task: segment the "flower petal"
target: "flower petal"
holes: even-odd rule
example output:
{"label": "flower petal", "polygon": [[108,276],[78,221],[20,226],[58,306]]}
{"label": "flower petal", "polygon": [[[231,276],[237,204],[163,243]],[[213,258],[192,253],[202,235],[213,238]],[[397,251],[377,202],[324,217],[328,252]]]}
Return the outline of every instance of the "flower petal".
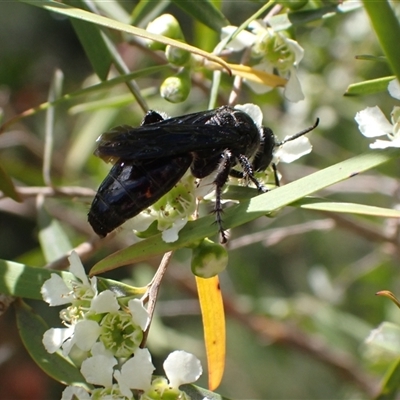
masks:
{"label": "flower petal", "polygon": [[312,150],[312,146],[307,137],[300,137],[295,140],[287,142],[274,152],[274,157],[280,161],[286,163],[290,163],[296,160],[304,155],[309,154]]}
{"label": "flower petal", "polygon": [[[232,40],[224,47],[233,51],[241,51],[253,45],[256,39],[256,35],[253,34],[245,30],[243,30]],[[226,26],[221,29],[221,40],[223,40],[234,32],[238,28],[235,26]]]}
{"label": "flower petal", "polygon": [[115,293],[110,290],[105,290],[95,297],[91,302],[90,310],[98,314],[103,313],[110,312],[114,312],[118,311],[120,307],[117,300]]}
{"label": "flower petal", "polygon": [[120,373],[115,373],[114,376],[121,388],[125,386],[131,389],[135,389],[146,390],[151,387],[151,380],[152,374],[155,369],[154,365],[152,364],[150,352],[146,349],[140,349],[140,348],[135,351],[135,355],[123,364]]}
{"label": "flower petal", "polygon": [[394,128],[392,126],[378,106],[373,107],[368,107],[361,111],[357,112],[355,119],[359,126],[359,129],[365,137],[376,137],[390,134]]}
{"label": "flower petal", "polygon": [[179,233],[187,223],[189,219],[185,218],[181,218],[175,220],[170,228],[167,229],[162,232],[162,240],[166,243],[171,243],[176,242],[179,238]]}
{"label": "flower petal", "polygon": [[128,303],[128,307],[131,313],[133,322],[137,325],[143,330],[147,328],[150,318],[149,314],[147,310],[143,305],[142,301],[138,299],[131,299]]}
{"label": "flower petal", "polygon": [[293,102],[297,102],[303,100],[304,100],[305,97],[302,91],[301,85],[299,80],[297,76],[297,71],[295,67],[291,67],[293,68],[290,68],[290,75],[285,87],[284,92],[285,98],[290,101]]}
{"label": "flower petal", "polygon": [[164,362],[163,367],[171,387],[176,388],[183,384],[195,382],[202,374],[202,367],[200,361],[192,354],[188,353],[184,351],[175,351],[170,354]]}
{"label": "flower petal", "polygon": [[78,255],[75,251],[72,251],[70,256],[68,258],[70,265],[70,269],[69,267],[70,272],[74,274],[77,278],[79,278],[84,285],[89,286],[89,282],[84,268],[82,263]]}
{"label": "flower petal", "polygon": [[87,382],[90,383],[107,387],[111,387],[112,385],[113,367],[117,364],[117,360],[113,357],[109,357],[102,355],[98,355],[96,356],[90,357],[83,361],[81,367],[81,372]]}
{"label": "flower petal", "polygon": [[257,127],[261,127],[262,126],[263,116],[262,112],[259,106],[251,103],[247,103],[242,105],[238,104],[234,108],[242,111],[248,114],[253,120],[257,126]]}
{"label": "flower petal", "polygon": [[74,327],[69,327],[67,328],[52,328],[46,331],[43,336],[42,342],[46,350],[51,354],[55,352],[60,349],[64,342],[73,335],[74,331]]}
{"label": "flower petal", "polygon": [[303,58],[304,54],[304,49],[299,45],[297,41],[287,38],[285,38],[285,41],[290,49],[294,54],[295,56],[295,60],[294,65],[297,66]]}
{"label": "flower petal", "polygon": [[45,281],[41,288],[41,293],[44,301],[48,303],[51,306],[56,306],[65,304],[70,303],[74,298],[70,288],[66,284],[62,278],[59,274],[51,273],[51,278]]}
{"label": "flower petal", "polygon": [[395,80],[390,81],[388,85],[388,91],[391,96],[399,100],[400,100],[400,84],[398,80],[397,79],[393,79]]}
{"label": "flower petal", "polygon": [[100,334],[101,328],[98,323],[92,320],[79,320],[75,326],[74,337],[74,342],[81,350],[85,351],[89,351],[92,347],[96,341]]}
{"label": "flower petal", "polygon": [[379,139],[377,140],[369,146],[372,149],[378,149],[395,148],[399,148],[400,146],[400,140],[394,140],[392,141],[380,140]]}
{"label": "flower petal", "polygon": [[92,356],[101,355],[108,357],[113,357],[113,353],[107,349],[105,347],[103,343],[101,342],[97,342],[92,346],[91,351]]}
{"label": "flower petal", "polygon": [[91,398],[90,394],[86,392],[83,388],[75,386],[67,386],[62,393],[62,395],[61,400],[90,400]]}

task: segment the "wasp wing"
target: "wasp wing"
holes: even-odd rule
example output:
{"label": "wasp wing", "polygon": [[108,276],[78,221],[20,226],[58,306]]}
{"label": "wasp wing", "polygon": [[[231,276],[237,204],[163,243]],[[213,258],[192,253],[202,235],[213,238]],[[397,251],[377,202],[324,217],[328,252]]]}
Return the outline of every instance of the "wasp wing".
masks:
{"label": "wasp wing", "polygon": [[258,129],[251,118],[246,114],[228,107],[221,107],[219,109],[172,118],[136,127],[121,126],[103,134],[98,140],[98,146],[94,154],[106,160],[115,162],[118,158],[125,159],[143,160],[180,155],[192,152],[239,147],[245,147],[248,141],[259,135]]}

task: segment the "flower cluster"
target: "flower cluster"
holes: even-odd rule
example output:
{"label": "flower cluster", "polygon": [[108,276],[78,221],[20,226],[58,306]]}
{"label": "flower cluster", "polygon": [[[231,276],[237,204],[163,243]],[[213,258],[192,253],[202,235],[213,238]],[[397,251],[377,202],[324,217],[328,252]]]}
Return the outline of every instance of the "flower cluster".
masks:
{"label": "flower cluster", "polygon": [[[235,38],[228,43],[226,47],[232,51],[238,52],[250,48],[251,50],[251,57],[254,62],[252,68],[272,74],[275,70],[282,77],[288,79],[284,92],[286,99],[293,102],[297,102],[304,99],[300,83],[297,74],[297,68],[304,55],[304,50],[297,42],[266,26],[263,21],[258,20],[250,23],[248,27],[249,31],[245,30],[240,32]],[[250,81],[245,80],[246,84],[256,93],[265,93],[271,90],[271,87]],[[234,26],[225,26],[220,33],[222,41],[238,29]]]}
{"label": "flower cluster", "polygon": [[64,390],[62,400],[77,399],[102,399],[109,398],[125,400],[134,399],[144,400],[170,398],[188,398],[178,389],[181,384],[195,382],[203,372],[199,360],[192,355],[183,351],[177,351],[170,354],[163,365],[168,380],[164,378],[153,379],[152,375],[155,368],[152,363],[149,349],[139,347],[143,338],[143,332],[149,324],[149,316],[140,299],[132,299],[125,302],[109,289],[98,293],[96,277],[88,279],[78,256],[74,251],[69,258],[70,264],[70,271],[76,278],[66,283],[59,274],[52,274],[50,279],[43,284],[41,291],[44,300],[51,306],[71,304],[60,312],[60,316],[66,328],[51,328],[43,335],[43,344],[50,354],[62,349],[63,356],[69,356],[79,367],[86,382],[96,386],[90,393],[78,386],[69,386]]}

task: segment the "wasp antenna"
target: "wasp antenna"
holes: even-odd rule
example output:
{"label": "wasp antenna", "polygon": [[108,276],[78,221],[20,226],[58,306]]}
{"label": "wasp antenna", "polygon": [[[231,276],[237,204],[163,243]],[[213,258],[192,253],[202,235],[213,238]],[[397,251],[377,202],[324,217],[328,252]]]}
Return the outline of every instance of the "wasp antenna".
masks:
{"label": "wasp antenna", "polygon": [[294,140],[304,135],[313,130],[318,126],[319,122],[319,118],[317,118],[316,121],[313,126],[309,127],[304,130],[293,135],[288,137],[281,141],[276,143],[276,147],[277,145],[278,147],[286,143],[287,142]]}

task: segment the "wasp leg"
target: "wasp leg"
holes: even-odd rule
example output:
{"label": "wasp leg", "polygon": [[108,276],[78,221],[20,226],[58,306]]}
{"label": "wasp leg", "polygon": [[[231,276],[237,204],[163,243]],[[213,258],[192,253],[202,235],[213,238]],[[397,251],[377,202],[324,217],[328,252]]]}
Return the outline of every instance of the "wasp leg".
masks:
{"label": "wasp leg", "polygon": [[254,176],[253,172],[253,168],[248,158],[244,155],[240,154],[238,157],[239,162],[243,170],[243,174],[244,178],[248,178],[249,179],[254,183],[257,188],[259,192],[266,192],[269,190],[259,182]]}
{"label": "wasp leg", "polygon": [[274,163],[272,163],[272,167],[274,175],[275,183],[276,187],[279,187],[280,185],[279,177],[278,174],[277,165]]}
{"label": "wasp leg", "polygon": [[227,243],[227,236],[224,230],[223,225],[222,214],[223,212],[221,200],[222,190],[229,177],[229,174],[234,163],[234,158],[229,150],[225,150],[222,154],[222,161],[219,165],[217,173],[213,183],[215,184],[216,188],[216,197],[214,211],[216,217],[216,221],[215,221],[219,228],[220,236],[220,242],[223,244]]}

